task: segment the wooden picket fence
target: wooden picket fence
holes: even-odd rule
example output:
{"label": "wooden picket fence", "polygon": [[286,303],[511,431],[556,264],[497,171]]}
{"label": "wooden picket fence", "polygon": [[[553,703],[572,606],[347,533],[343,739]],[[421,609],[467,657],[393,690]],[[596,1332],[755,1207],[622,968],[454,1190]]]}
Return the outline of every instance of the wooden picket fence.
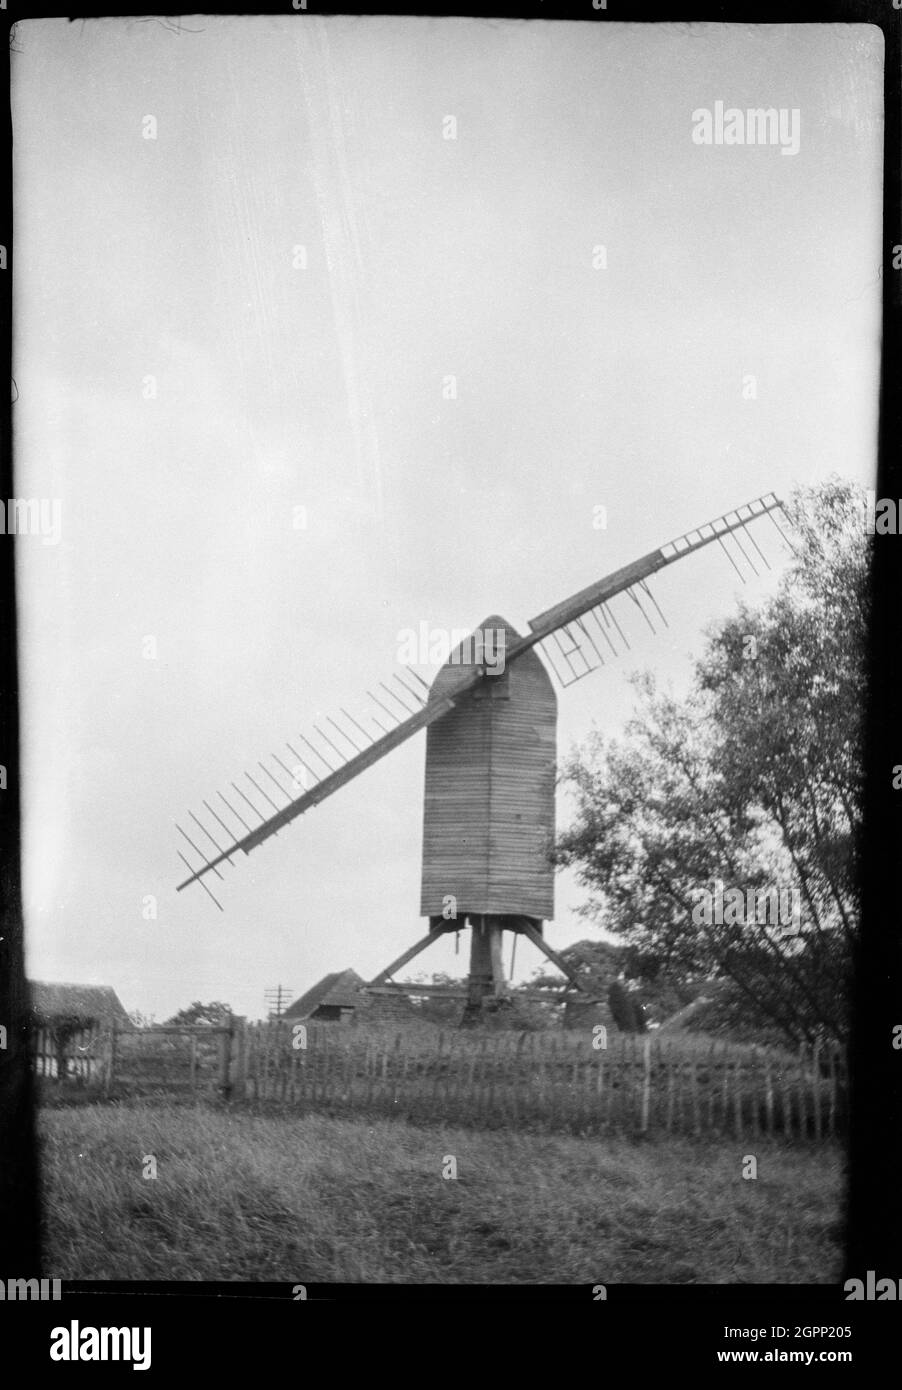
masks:
{"label": "wooden picket fence", "polygon": [[347,1114],[401,1115],[409,1119],[489,1126],[532,1126],[581,1132],[665,1133],[817,1141],[844,1134],[849,1111],[846,1060],[838,1050],[802,1047],[796,1055],[769,1049],[677,1039],[615,1035],[596,1048],[591,1032],[510,1033],[368,1034],[362,1029],[330,1025],[308,1026],[302,1034],[285,1024],[255,1024],[241,1028],[230,1084],[231,1098]]}
{"label": "wooden picket fence", "polygon": [[[98,1085],[102,1093],[196,1099],[207,1097],[348,1115],[394,1115],[417,1121],[590,1133],[612,1132],[819,1141],[844,1135],[848,1122],[848,1078],[846,1058],[838,1049],[803,1047],[796,1053],[699,1039],[625,1035],[598,1036],[589,1029],[527,1033],[447,1031],[418,1028],[386,1030],[336,1024],[249,1023],[234,1016],[220,1026],[161,1026],[129,1031],[101,1030],[78,1042],[67,1080]],[[51,1041],[36,1042],[35,1065],[40,1075],[55,1075]]]}

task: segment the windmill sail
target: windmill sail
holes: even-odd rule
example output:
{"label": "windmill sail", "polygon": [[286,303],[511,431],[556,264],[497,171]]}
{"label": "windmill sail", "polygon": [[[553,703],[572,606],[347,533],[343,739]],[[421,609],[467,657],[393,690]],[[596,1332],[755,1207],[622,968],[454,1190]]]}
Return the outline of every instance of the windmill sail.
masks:
{"label": "windmill sail", "polygon": [[[200,864],[179,853],[190,874],[177,886],[178,892],[198,881],[218,907],[222,907],[205,881],[209,874],[221,878],[220,867],[240,853],[247,854],[421,730],[449,714],[464,697],[490,677],[477,650],[470,661],[462,663],[460,678],[445,681],[431,694],[423,681],[408,669],[406,682],[399,674],[367,694],[373,705],[359,721],[343,709],[340,720],[323,720],[328,729],[314,724],[314,738],[299,737],[285,745],[294,763],[276,754],[243,777],[243,785],[233,782],[228,796],[217,792],[215,807],[205,800],[202,817],[190,812],[190,831],[176,827]],[[621,594],[631,599],[652,629],[667,623],[647,583],[658,570],[716,541],[744,580],[743,564],[758,572],[754,554],[763,565],[768,563],[747,527],[760,517],[769,517],[786,543],[791,544],[773,516],[783,505],[774,494],[767,494],[686,534],[605,577],[529,621],[530,632],[509,642],[505,652],[506,665],[539,645],[562,686],[570,685],[604,664],[606,651],[618,656],[620,644],[630,644],[610,601]],[[376,737],[365,727],[369,721],[380,731]],[[740,532],[750,544],[747,551],[740,541]]]}
{"label": "windmill sail", "polygon": [[[605,663],[605,650],[619,656],[618,642],[629,648],[628,640],[609,602],[621,592],[632,600],[654,633],[656,628],[649,609],[663,627],[668,624],[648,585],[649,578],[661,568],[717,540],[745,584],[742,561],[755,575],[759,574],[753,554],[766,569],[771,567],[747,526],[758,518],[768,515],[784,541],[790,542],[772,515],[783,503],[770,493],[695,529],[593,584],[530,621],[532,633],[561,683],[567,686]],[[726,538],[737,548],[741,564],[737,564]],[[743,532],[751,548],[747,552],[738,537]],[[564,674],[557,668],[564,663]]]}

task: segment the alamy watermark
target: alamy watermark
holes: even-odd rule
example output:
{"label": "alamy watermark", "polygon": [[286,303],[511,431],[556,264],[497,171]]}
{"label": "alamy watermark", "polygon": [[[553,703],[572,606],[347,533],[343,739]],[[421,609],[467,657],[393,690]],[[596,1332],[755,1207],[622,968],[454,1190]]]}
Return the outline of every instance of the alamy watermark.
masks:
{"label": "alamy watermark", "polygon": [[895,1301],[902,1300],[902,1279],[885,1278],[877,1279],[875,1271],[867,1270],[865,1281],[855,1278],[848,1279],[843,1286],[847,1301],[869,1300],[874,1301]]}
{"label": "alamy watermark", "polygon": [[151,1327],[103,1327],[83,1326],[76,1320],[71,1320],[69,1327],[59,1326],[51,1329],[49,1356],[53,1361],[132,1361],[132,1370],[145,1371],[151,1367]]}
{"label": "alamy watermark", "polygon": [[484,667],[488,675],[504,674],[506,635],[504,628],[484,628],[471,632],[467,629],[451,629],[431,628],[427,622],[421,621],[417,630],[405,629],[398,633],[398,661],[405,665],[443,665],[450,660],[451,665]]}
{"label": "alamy watermark", "polygon": [[23,1278],[0,1280],[0,1301],[27,1301],[31,1300],[44,1301],[56,1301],[61,1299],[61,1280],[57,1278],[51,1279]]}
{"label": "alamy watermark", "polygon": [[796,155],[800,148],[800,108],[725,108],[724,101],[715,101],[713,111],[701,107],[692,112],[692,141],[698,145],[756,145],[779,146],[781,155]]}
{"label": "alamy watermark", "polygon": [[61,498],[49,499],[14,499],[0,502],[0,534],[17,535],[41,535],[44,545],[55,545],[59,543],[61,532]]}
{"label": "alamy watermark", "polygon": [[745,891],[735,887],[726,889],[722,879],[711,879],[710,885],[689,890],[696,903],[691,912],[692,921],[697,925],[738,925],[749,924],[779,926],[783,928],[782,935],[797,935],[801,929],[801,894],[799,888],[779,889],[775,886],[764,888],[750,888]]}
{"label": "alamy watermark", "polygon": [[895,498],[878,498],[874,489],[868,489],[866,493],[865,506],[865,528],[868,535],[899,534],[899,507]]}

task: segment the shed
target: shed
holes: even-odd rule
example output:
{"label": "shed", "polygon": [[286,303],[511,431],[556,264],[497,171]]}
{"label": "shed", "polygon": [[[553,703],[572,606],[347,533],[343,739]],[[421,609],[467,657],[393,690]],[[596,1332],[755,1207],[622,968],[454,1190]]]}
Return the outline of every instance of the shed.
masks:
{"label": "shed", "polygon": [[102,1056],[110,1047],[109,1035],[114,1026],[117,1031],[131,1031],[133,1025],[115,991],[110,986],[30,981],[29,985],[32,1025],[31,1046],[35,1069],[39,1075],[61,1078],[73,1075],[82,1080],[91,1079],[102,1062]]}
{"label": "shed", "polygon": [[325,976],[315,985],[288,1007],[282,1015],[283,1019],[295,1021],[304,1021],[308,1020],[341,1022],[350,1019],[358,1008],[367,1007],[367,998],[359,992],[365,981],[352,969],[348,968]]}
{"label": "shed", "polygon": [[29,982],[32,1012],[36,1026],[54,1030],[60,1030],[69,1027],[84,1029],[94,1027],[109,1027],[115,1019],[117,1027],[130,1029],[132,1025],[127,1012],[111,986],[64,983]]}

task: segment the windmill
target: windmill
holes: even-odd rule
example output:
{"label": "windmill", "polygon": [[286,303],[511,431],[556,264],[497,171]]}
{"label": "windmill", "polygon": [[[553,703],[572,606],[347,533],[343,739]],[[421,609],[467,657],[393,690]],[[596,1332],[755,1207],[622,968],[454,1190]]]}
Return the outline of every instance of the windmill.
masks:
{"label": "windmill", "polygon": [[[221,910],[207,879],[223,879],[222,867],[249,853],[423,729],[427,729],[421,915],[428,920],[428,931],[367,984],[370,993],[439,994],[465,998],[464,1022],[478,1021],[487,1007],[503,1002],[508,991],[501,958],[504,933],[526,937],[567,977],[568,989],[550,997],[586,998],[582,981],[544,939],[544,923],[553,917],[553,869],[550,852],[554,837],[557,696],[540,650],[562,689],[569,687],[620,654],[630,644],[611,601],[620,594],[629,598],[655,633],[650,608],[666,627],[666,620],[648,585],[654,573],[706,546],[718,543],[744,583],[744,565],[759,574],[754,556],[771,568],[749,526],[767,517],[787,544],[792,547],[776,517],[783,503],[770,493],[687,533],[601,579],[530,620],[527,634],[520,634],[500,616],[492,615],[455,647],[429,687],[411,668],[366,694],[371,703],[359,720],[345,710],[310,733],[284,745],[291,761],[274,753],[225,794],[204,802],[201,816],[189,811],[193,834],[177,826],[195,861],[178,851],[189,872],[177,891],[198,883]],[[393,983],[392,977],[443,934],[470,929],[470,965],[466,989]]]}

